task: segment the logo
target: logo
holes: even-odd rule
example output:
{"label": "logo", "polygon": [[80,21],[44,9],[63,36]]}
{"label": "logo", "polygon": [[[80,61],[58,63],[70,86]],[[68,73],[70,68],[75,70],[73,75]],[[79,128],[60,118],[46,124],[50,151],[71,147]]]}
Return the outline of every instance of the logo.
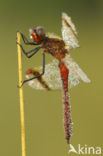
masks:
{"label": "logo", "polygon": [[77,149],[76,150],[72,144],[70,144],[70,148],[68,154],[72,152],[76,154],[84,154],[82,155],[87,154],[89,155],[90,154],[100,155],[102,153],[101,148],[102,147],[94,147],[92,146],[90,147],[86,145],[83,146],[79,144],[78,145]]}

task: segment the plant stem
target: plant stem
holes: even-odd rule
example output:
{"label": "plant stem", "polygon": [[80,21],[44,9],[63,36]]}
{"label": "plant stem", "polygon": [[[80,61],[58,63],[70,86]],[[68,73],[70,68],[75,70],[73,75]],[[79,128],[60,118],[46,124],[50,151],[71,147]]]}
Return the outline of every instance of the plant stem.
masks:
{"label": "plant stem", "polygon": [[[22,156],[26,156],[25,143],[25,131],[24,116],[24,106],[23,91],[23,87],[20,87],[19,89],[20,103],[20,115],[21,129],[21,140],[22,152]],[[17,44],[18,56],[18,65],[19,79],[19,86],[23,85],[22,84],[22,59],[21,56],[22,58],[21,53],[21,49],[19,45],[20,43],[21,41],[20,36],[21,38],[19,31],[17,34],[17,41],[19,44]]]}

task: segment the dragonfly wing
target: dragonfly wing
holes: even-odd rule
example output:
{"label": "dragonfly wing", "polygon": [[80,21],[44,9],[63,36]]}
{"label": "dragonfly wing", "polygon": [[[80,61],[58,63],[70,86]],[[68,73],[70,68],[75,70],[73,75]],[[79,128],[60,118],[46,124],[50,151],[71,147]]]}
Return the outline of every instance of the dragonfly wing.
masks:
{"label": "dragonfly wing", "polygon": [[67,49],[75,48],[79,47],[79,44],[77,38],[76,39],[77,34],[75,26],[72,22],[71,19],[66,13],[62,13],[62,36],[65,43],[67,47]]}
{"label": "dragonfly wing", "polygon": [[[51,89],[60,89],[62,86],[61,77],[60,79],[60,74],[58,66],[58,62],[55,58],[52,62],[46,65],[45,66],[45,72],[43,76],[42,77],[43,81],[45,81],[45,82],[49,87]],[[35,89],[39,89],[42,90],[46,88],[36,79],[30,81],[29,80],[28,85]],[[38,73],[42,73],[42,66],[37,68],[33,68],[31,69],[35,71],[36,70],[40,72]],[[33,74],[28,74],[30,75],[26,75],[27,80],[28,79],[34,76]]]}
{"label": "dragonfly wing", "polygon": [[52,38],[63,39],[61,37],[53,33],[48,32],[47,35],[48,37]]}
{"label": "dragonfly wing", "polygon": [[[42,77],[43,80],[47,85],[50,89],[58,89],[62,88],[62,83],[60,75],[60,71],[58,65],[58,60],[54,59],[53,60],[53,61],[45,66],[45,73]],[[38,81],[38,79],[35,79],[30,81],[29,80],[28,85],[31,87],[35,89],[44,90],[46,88],[43,84]],[[79,84],[80,81],[79,80],[77,76],[71,72],[69,74],[69,80],[68,78],[69,84],[69,88],[73,87]],[[32,68],[33,71],[37,71],[35,70],[39,71],[40,74],[42,71],[42,66],[37,68]],[[31,74],[26,74],[26,78],[28,79],[33,77],[35,75]]]}
{"label": "dragonfly wing", "polygon": [[[68,69],[69,69],[71,76],[72,82],[74,77],[76,81],[77,80],[80,81],[80,80],[87,83],[90,83],[90,80],[87,76],[82,70],[79,66],[70,56],[70,54],[67,54],[65,58],[63,60]],[[73,75],[73,79],[72,77]]]}
{"label": "dragonfly wing", "polygon": [[[28,85],[33,88],[39,90],[44,90],[46,88],[44,87],[43,86],[38,80],[39,79],[33,79],[35,80],[28,81]],[[26,79],[29,79],[33,77],[35,75],[31,74],[27,75],[26,73]]]}

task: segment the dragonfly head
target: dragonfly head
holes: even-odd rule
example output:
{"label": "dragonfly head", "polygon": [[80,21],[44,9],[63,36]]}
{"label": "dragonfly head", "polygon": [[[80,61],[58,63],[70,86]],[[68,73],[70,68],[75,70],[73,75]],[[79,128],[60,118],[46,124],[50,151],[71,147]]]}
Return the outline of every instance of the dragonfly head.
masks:
{"label": "dragonfly head", "polygon": [[39,26],[35,28],[31,28],[29,29],[30,35],[30,37],[34,39],[33,40],[37,43],[38,43],[42,42],[45,38],[45,33],[46,35],[44,28],[40,26]]}

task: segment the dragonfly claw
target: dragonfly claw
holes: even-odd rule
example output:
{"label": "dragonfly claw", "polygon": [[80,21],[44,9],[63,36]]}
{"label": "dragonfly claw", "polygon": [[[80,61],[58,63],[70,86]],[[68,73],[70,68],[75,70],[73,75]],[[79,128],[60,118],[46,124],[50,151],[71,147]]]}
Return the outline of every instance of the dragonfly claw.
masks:
{"label": "dragonfly claw", "polygon": [[17,43],[21,48],[21,44],[16,41],[16,45]]}
{"label": "dragonfly claw", "polygon": [[18,88],[20,88],[24,85],[23,84],[22,82],[21,86],[17,85]]}
{"label": "dragonfly claw", "polygon": [[22,86],[17,85],[17,88],[21,88],[23,86],[21,85]]}
{"label": "dragonfly claw", "polygon": [[17,85],[18,88],[21,88],[24,84],[24,83],[28,81],[29,80],[24,80],[21,85],[22,86]]}
{"label": "dragonfly claw", "polygon": [[20,31],[18,30],[15,32],[20,33]]}
{"label": "dragonfly claw", "polygon": [[18,33],[23,34],[18,30],[15,32]]}

